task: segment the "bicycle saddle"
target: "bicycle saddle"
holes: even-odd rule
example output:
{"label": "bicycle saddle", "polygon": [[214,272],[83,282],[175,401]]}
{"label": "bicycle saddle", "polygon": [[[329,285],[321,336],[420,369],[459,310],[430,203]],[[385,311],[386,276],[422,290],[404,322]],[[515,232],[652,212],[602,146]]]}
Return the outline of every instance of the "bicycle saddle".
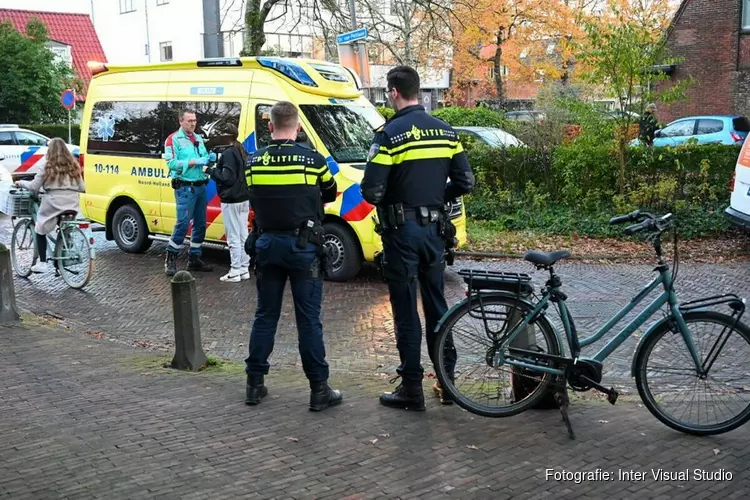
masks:
{"label": "bicycle saddle", "polygon": [[523,259],[536,265],[551,266],[563,259],[570,257],[570,252],[563,250],[550,252],[530,251],[526,251]]}

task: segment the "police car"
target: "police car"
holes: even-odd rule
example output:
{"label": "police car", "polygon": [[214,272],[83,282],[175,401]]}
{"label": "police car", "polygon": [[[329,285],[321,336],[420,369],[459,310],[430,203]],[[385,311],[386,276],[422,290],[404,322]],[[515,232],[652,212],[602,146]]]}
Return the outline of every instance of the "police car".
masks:
{"label": "police car", "polygon": [[[32,171],[45,156],[50,138],[33,131],[21,128],[15,124],[0,124],[0,161],[7,172],[22,173]],[[68,148],[74,155],[78,155],[78,146],[67,144]]]}

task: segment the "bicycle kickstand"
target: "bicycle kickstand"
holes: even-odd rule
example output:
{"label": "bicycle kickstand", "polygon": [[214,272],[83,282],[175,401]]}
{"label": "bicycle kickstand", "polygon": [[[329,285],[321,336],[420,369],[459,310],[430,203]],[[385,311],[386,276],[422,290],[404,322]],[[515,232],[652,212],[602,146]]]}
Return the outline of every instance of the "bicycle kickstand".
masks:
{"label": "bicycle kickstand", "polygon": [[570,439],[575,441],[575,436],[568,413],[569,401],[567,389],[567,379],[563,375],[562,382],[558,390],[554,396],[554,398],[561,412],[562,418],[566,425]]}

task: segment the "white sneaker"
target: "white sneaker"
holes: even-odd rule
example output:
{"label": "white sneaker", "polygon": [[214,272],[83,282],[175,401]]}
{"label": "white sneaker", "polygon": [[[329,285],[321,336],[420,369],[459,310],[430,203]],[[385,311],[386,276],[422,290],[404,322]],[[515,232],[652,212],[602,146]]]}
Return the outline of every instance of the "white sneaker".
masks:
{"label": "white sneaker", "polygon": [[235,283],[241,281],[241,275],[237,274],[234,274],[234,275],[230,272],[225,275],[219,278],[223,282],[231,282]]}
{"label": "white sneaker", "polygon": [[249,271],[242,274],[241,275],[241,280],[246,280],[250,279],[250,275]]}
{"label": "white sneaker", "polygon": [[35,273],[44,273],[48,271],[49,269],[47,262],[42,262],[40,261],[31,267],[31,271]]}

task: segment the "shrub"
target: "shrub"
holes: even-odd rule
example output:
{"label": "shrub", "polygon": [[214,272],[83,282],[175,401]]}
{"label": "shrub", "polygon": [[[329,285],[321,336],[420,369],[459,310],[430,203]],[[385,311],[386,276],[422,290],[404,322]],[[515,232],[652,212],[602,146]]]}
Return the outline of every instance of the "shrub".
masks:
{"label": "shrub", "polygon": [[394,109],[389,107],[377,106],[376,108],[378,111],[386,120],[392,117],[395,113]]}
{"label": "shrub", "polygon": [[472,126],[493,127],[502,128],[507,127],[508,123],[504,118],[502,113],[498,112],[486,107],[475,107],[471,108],[465,107],[446,107],[434,110],[431,114],[452,126]]}
{"label": "shrub", "polygon": [[[25,128],[37,132],[50,138],[54,138],[56,137],[61,138],[67,142],[68,140],[68,124],[36,124],[34,125],[21,125],[21,128]],[[72,143],[78,145],[80,142],[80,124],[71,124],[71,133]]]}
{"label": "shrub", "polygon": [[466,199],[467,212],[472,218],[498,220],[500,227],[511,229],[534,229],[547,232],[567,234],[577,233],[594,236],[620,235],[623,227],[609,226],[608,220],[614,215],[638,209],[660,213],[672,212],[676,214],[681,235],[689,237],[720,233],[729,228],[721,213],[728,202],[728,190],[741,146],[693,145],[671,148],[630,148],[626,176],[627,190],[620,196],[618,188],[618,155],[615,143],[591,145],[575,143],[548,149],[525,148],[490,148],[478,143],[467,149],[470,163],[477,179],[477,188]]}

